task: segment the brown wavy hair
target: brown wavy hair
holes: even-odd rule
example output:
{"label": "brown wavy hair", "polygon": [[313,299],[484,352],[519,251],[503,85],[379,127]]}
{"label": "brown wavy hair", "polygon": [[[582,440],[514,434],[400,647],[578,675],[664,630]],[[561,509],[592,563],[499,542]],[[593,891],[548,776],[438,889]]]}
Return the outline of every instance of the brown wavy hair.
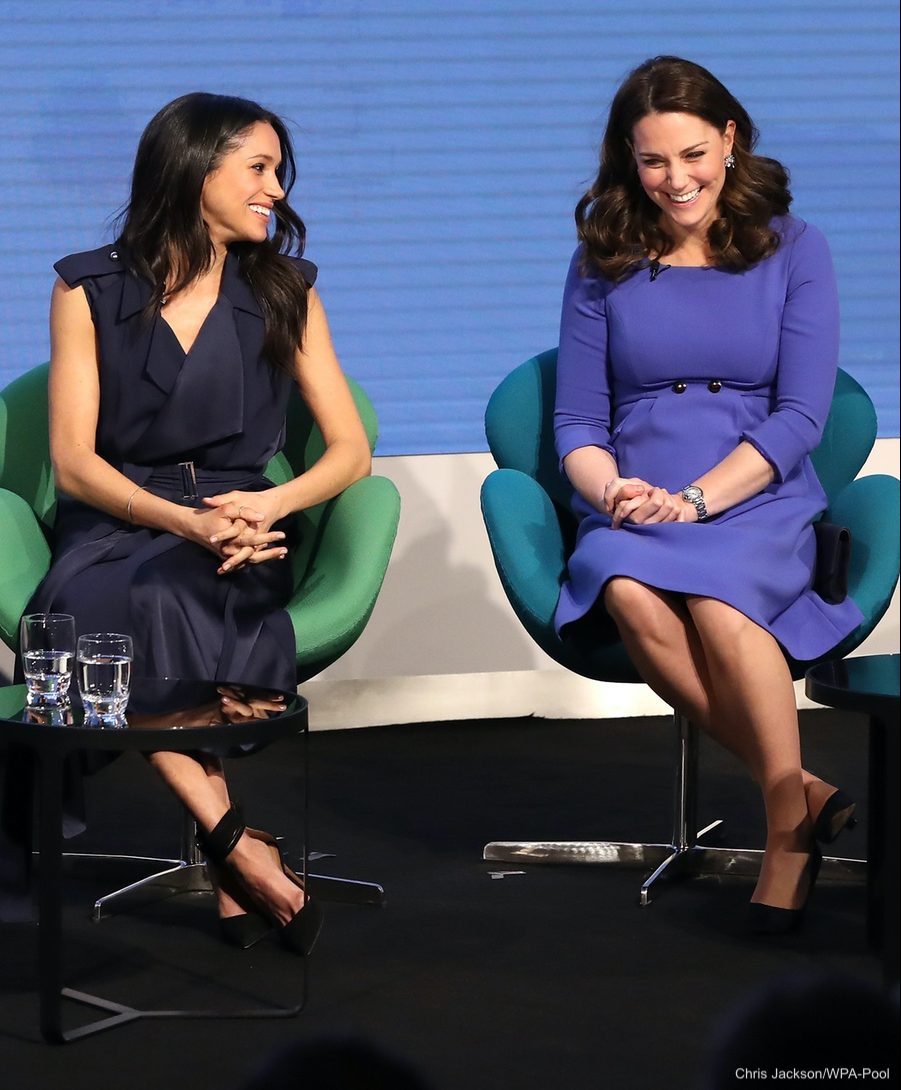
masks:
{"label": "brown wavy hair", "polygon": [[730,271],[742,271],[774,253],[779,244],[779,234],[771,228],[772,217],[786,214],[791,202],[788,171],[776,160],[754,154],[759,133],[744,107],[706,68],[675,56],[655,56],[633,70],[614,96],[600,152],[600,166],[596,179],[577,204],[575,214],[578,236],[583,244],[583,272],[598,272],[614,282],[629,276],[649,255],[664,257],[676,244],[661,222],[660,209],[649,199],[640,182],[631,142],[634,126],[650,113],[686,113],[700,118],[724,133],[729,120],[734,121],[734,168],[729,169],[719,200],[719,216],[708,229],[708,244],[714,266]]}
{"label": "brown wavy hair", "polygon": [[263,354],[274,366],[293,375],[295,350],[301,343],[307,319],[307,286],[295,262],[285,255],[303,252],[306,226],[286,201],[297,172],[292,144],[284,121],[257,103],[238,97],[196,92],[179,97],[162,108],[148,124],[139,142],[133,170],[130,200],[119,218],[118,245],[132,271],[155,286],[146,311],[150,317],[161,304],[164,293],[174,294],[211,267],[215,254],[200,208],[204,181],[257,121],[270,124],[278,137],[282,161],[276,173],[286,198],[274,202],[275,231],[262,243],[239,242],[230,247],[263,312],[265,327]]}

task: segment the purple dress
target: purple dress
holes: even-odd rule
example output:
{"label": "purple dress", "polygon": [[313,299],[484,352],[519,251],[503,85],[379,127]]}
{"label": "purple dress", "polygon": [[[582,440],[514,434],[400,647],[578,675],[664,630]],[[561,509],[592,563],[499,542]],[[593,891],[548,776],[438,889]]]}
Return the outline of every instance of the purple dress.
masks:
{"label": "purple dress", "polygon": [[851,599],[829,605],[811,589],[815,554],[814,521],[827,504],[809,456],[818,443],[829,411],[836,375],[839,331],[837,290],[828,245],[819,230],[789,215],[774,222],[782,240],[775,254],[741,274],[700,267],[663,267],[653,279],[647,264],[620,284],[580,274],[577,250],[565,286],[558,365],[555,434],[559,458],[582,446],[599,446],[613,455],[623,477],[635,476],[676,492],[712,468],[742,441],[750,442],[773,466],[776,477],[766,489],[703,523],[626,524],[614,532],[608,519],[575,493],[572,505],[580,526],[555,615],[557,629],[587,614],[611,577],[626,576],[663,590],[711,597],[730,604],[772,634],[793,658],[809,661],[827,652],[860,624],[863,615]]}
{"label": "purple dress", "polygon": [[[200,499],[186,499],[180,462],[193,462],[198,498],[236,489],[255,491],[269,486],[262,472],[282,444],[291,378],[268,364],[262,354],[264,327],[262,311],[232,254],[226,260],[219,297],[187,355],[160,313],[148,322],[141,316],[152,288],[129,272],[113,246],[64,257],[55,267],[66,284],[84,286],[98,337],[101,391],[96,451],[135,483],[172,501],[200,507]],[[78,632],[115,631],[131,634],[135,645],[135,670],[138,675],[240,681],[293,690],[296,684],[293,623],[283,608],[291,595],[291,565],[277,562],[247,566],[228,576],[217,575],[218,560],[212,552],[173,534],[132,525],[61,494],[54,529],[53,565],[31,601],[29,610],[73,613]],[[300,260],[301,274],[312,285],[316,266]],[[290,536],[293,519],[279,527]]]}

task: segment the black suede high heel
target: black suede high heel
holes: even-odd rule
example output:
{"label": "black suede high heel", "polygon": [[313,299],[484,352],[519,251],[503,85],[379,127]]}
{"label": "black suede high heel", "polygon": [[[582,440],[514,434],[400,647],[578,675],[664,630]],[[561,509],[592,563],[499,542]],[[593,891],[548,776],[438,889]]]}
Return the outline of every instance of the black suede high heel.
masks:
{"label": "black suede high heel", "polygon": [[836,789],[826,800],[813,822],[813,836],[821,843],[832,843],[843,830],[852,830],[857,823],[855,815],[856,803],[840,789]]}
{"label": "black suede high heel", "polygon": [[322,926],[323,916],[319,903],[313,901],[305,891],[301,877],[286,863],[280,845],[272,835],[261,830],[247,829],[248,834],[265,843],[274,854],[284,874],[304,892],[304,903],[294,916],[284,925],[275,925],[276,933],[284,946],[300,956],[308,955],[315,944]]}
{"label": "black suede high heel", "polygon": [[[258,831],[246,829],[239,808],[233,804],[217,825],[208,834],[198,833],[198,842],[207,858],[216,869],[216,884],[235,901],[246,908],[247,896],[240,884],[229,871],[224,862],[246,830],[250,836]],[[248,908],[245,912],[232,916],[219,918],[220,937],[228,944],[244,949],[253,947],[272,931],[274,926],[270,919],[253,908]]]}
{"label": "black suede high heel", "polygon": [[[219,929],[222,940],[228,944],[243,949],[249,949],[258,943],[272,931],[274,926],[268,917],[262,915],[253,909],[247,909],[242,913],[227,917],[219,917]],[[219,886],[234,900],[243,906],[244,902],[242,892],[223,871],[219,871],[217,878]]]}
{"label": "black suede high heel", "polygon": [[285,862],[280,847],[274,837],[265,831],[246,827],[239,809],[233,805],[209,833],[199,835],[198,840],[204,852],[211,861],[221,868],[245,831],[254,839],[261,841],[273,852],[283,872],[305,895],[304,904],[285,925],[271,921],[269,917],[253,911],[220,920],[220,931],[224,941],[247,948],[259,941],[270,931],[275,930],[284,946],[304,957],[312,950],[322,926],[322,909],[305,894],[302,880]]}
{"label": "black suede high heel", "polygon": [[808,876],[808,886],[803,905],[796,909],[787,909],[752,901],[748,906],[748,929],[752,934],[763,935],[787,934],[795,930],[802,924],[819,872],[822,861],[822,852],[815,842],[811,849],[810,858],[805,867],[805,872]]}

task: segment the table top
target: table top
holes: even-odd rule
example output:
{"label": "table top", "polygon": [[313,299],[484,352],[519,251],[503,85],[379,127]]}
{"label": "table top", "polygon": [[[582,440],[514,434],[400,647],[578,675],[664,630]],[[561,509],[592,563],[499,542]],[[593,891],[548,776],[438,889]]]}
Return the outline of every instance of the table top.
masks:
{"label": "table top", "polygon": [[867,712],[871,714],[897,715],[899,702],[899,655],[879,655],[854,657],[819,664],[807,671],[805,689],[807,696],[818,703],[831,707]]}
{"label": "table top", "polygon": [[[23,743],[39,751],[69,751],[83,749],[148,751],[153,749],[186,750],[201,748],[226,749],[268,742],[303,732],[307,726],[307,700],[292,692],[243,684],[166,678],[134,678],[125,721],[121,728],[87,724],[77,692],[73,690],[69,704],[62,707],[26,707],[26,686],[18,685],[0,687],[0,732],[4,740]],[[223,695],[231,697],[230,705],[223,704]]]}

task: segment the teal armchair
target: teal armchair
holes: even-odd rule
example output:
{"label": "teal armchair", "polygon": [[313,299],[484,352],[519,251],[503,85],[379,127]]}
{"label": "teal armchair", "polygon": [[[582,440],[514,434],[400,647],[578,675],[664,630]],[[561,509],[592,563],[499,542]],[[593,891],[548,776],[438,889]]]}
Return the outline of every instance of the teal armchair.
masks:
{"label": "teal armchair", "polygon": [[[535,642],[555,661],[584,677],[611,682],[640,682],[612,623],[599,611],[589,634],[574,624],[561,638],[554,632],[553,615],[577,528],[569,507],[570,487],[560,472],[552,434],[557,352],[554,348],[526,361],[503,380],[489,400],[485,420],[489,448],[499,468],[489,475],[482,487],[482,510],[499,577],[516,615]],[[830,503],[823,518],[851,527],[853,542],[849,591],[865,616],[859,627],[824,659],[842,658],[863,643],[888,608],[899,573],[899,480],[878,473],[856,479],[876,440],[876,415],[868,395],[852,377],[840,370],[824,435],[812,458]],[[640,888],[639,904],[649,904],[655,881],[680,875],[755,874],[759,868],[760,851],[702,846],[698,839],[721,823],[716,820],[697,833],[698,736],[695,726],[674,712],[677,748],[674,772],[673,829],[670,843],[548,842],[493,841],[484,847],[484,859],[520,863],[602,863],[639,868],[650,872]],[[861,875],[862,863],[832,859],[825,862],[824,877],[853,879]],[[788,660],[794,678],[800,678],[813,663]]]}

